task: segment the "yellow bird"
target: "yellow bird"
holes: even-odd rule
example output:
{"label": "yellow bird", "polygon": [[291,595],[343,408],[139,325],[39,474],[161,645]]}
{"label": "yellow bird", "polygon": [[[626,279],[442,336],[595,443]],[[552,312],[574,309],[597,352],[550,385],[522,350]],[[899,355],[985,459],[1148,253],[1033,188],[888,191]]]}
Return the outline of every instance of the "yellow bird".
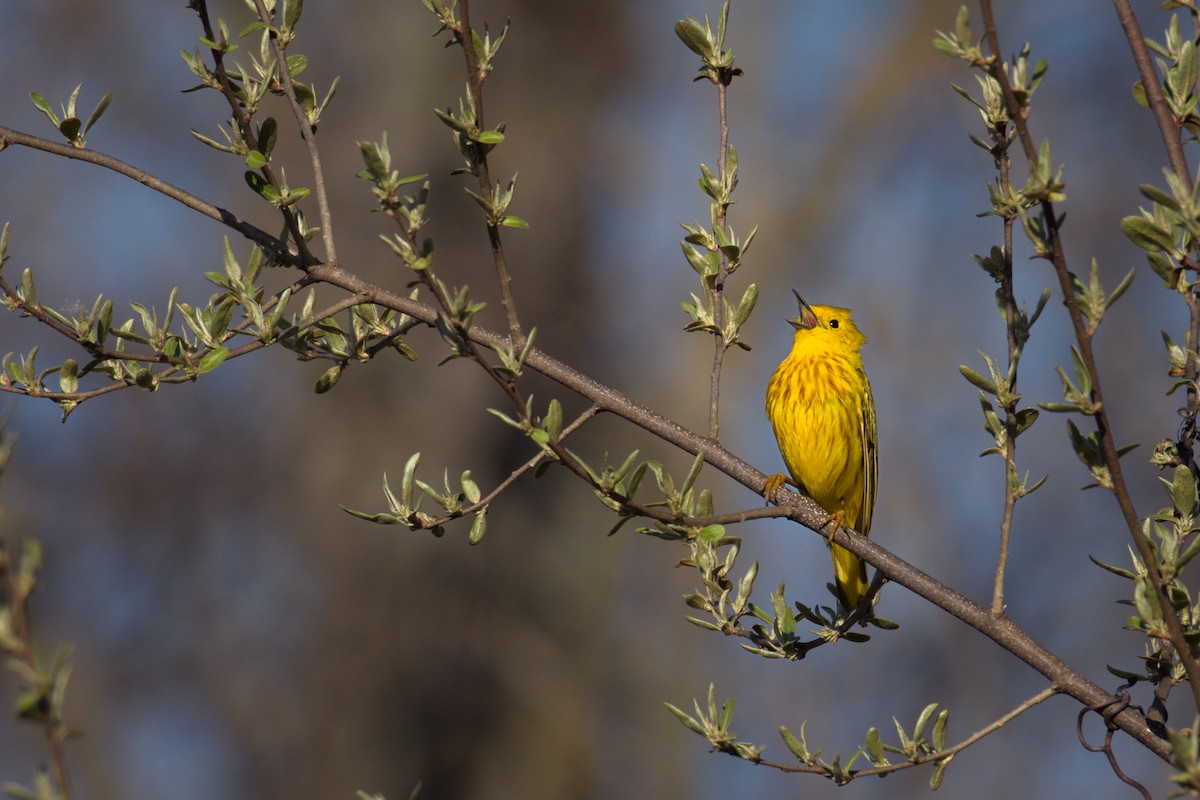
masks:
{"label": "yellow bird", "polygon": [[[785,464],[797,486],[830,513],[828,521],[839,527],[847,526],[866,536],[870,530],[877,483],[877,434],[873,395],[859,350],[868,341],[852,321],[850,309],[807,304],[796,291],[800,315],[789,323],[796,329],[791,352],[778,367],[769,382],[766,395],[766,410]],[[853,610],[867,591],[866,567],[857,556],[830,542],[838,598],[845,610]],[[773,500],[787,479],[782,473],[768,477],[763,488],[768,501]]]}

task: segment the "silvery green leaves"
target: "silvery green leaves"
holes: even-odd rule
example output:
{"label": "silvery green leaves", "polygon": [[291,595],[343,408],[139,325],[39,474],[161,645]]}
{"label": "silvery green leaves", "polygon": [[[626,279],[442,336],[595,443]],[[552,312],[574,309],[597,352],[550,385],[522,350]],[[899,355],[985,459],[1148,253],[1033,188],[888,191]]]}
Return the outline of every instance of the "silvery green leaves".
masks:
{"label": "silvery green leaves", "polygon": [[[1192,651],[1200,653],[1200,623],[1187,586],[1179,577],[1183,569],[1200,551],[1200,539],[1197,535],[1197,492],[1196,477],[1189,466],[1180,464],[1174,468],[1171,480],[1162,479],[1172,504],[1143,520],[1143,534],[1153,543],[1159,569],[1165,584],[1166,594],[1174,612],[1179,615]],[[1094,563],[1111,573],[1133,582],[1132,598],[1123,602],[1133,607],[1135,613],[1126,619],[1127,627],[1157,637],[1166,637],[1167,627],[1144,562],[1130,549],[1131,569],[1114,566],[1090,557]],[[1159,677],[1128,672],[1110,666],[1109,670],[1124,677],[1136,677],[1156,681]],[[1182,667],[1177,662],[1166,666],[1178,681],[1185,679]]]}
{"label": "silvery green leaves", "polygon": [[[532,394],[522,405],[525,414],[519,419],[515,419],[507,414],[489,407],[488,411],[506,424],[520,431],[541,447],[545,456],[552,460],[557,460],[558,456],[551,445],[558,446],[562,434],[563,422],[563,413],[561,405],[557,399],[551,399],[546,414],[538,419],[535,414]],[[582,460],[571,454],[582,465]]]}
{"label": "silvery green leaves", "polygon": [[[1069,438],[1073,449],[1080,461],[1089,471],[1095,482],[1084,487],[1089,488],[1099,487],[1111,490],[1113,486],[1111,468],[1105,454],[1100,433],[1094,430],[1085,437],[1072,420],[1067,420]],[[1116,455],[1118,459],[1138,446],[1135,444],[1117,448]],[[1060,377],[1067,381],[1060,367]],[[1040,404],[1044,407],[1058,404]],[[1050,408],[1047,410],[1065,410],[1057,408]]]}
{"label": "silvery green leaves", "polygon": [[[930,703],[921,711],[911,733],[907,732],[897,718],[893,717],[899,745],[884,744],[877,728],[873,727],[868,730],[865,743],[855,755],[865,753],[873,766],[881,767],[891,766],[891,761],[886,757],[889,752],[903,757],[906,761],[914,763],[932,759],[936,765],[930,780],[930,788],[935,791],[940,787],[947,767],[954,755],[937,758],[937,754],[945,749],[949,712],[947,708],[937,712],[938,703]],[[927,738],[926,731],[932,719],[934,724]],[[854,761],[853,756],[846,764],[848,770]]]}
{"label": "silvery green leaves", "polygon": [[725,50],[724,44],[730,5],[730,1],[726,0],[722,7],[715,34],[707,14],[702,26],[698,20],[690,16],[676,23],[675,32],[685,46],[701,58],[701,65],[696,80],[704,79],[727,86],[733,78],[742,74],[742,70],[733,67],[734,57],[732,51]]}
{"label": "silvery green leaves", "polygon": [[[342,506],[343,510],[356,517],[380,524],[402,524],[413,530],[427,530],[439,537],[444,534],[444,524],[470,513],[475,517],[469,533],[469,543],[476,544],[481,540],[486,530],[487,503],[481,501],[482,495],[469,470],[464,471],[459,478],[457,487],[451,487],[448,470],[444,471],[442,489],[438,489],[416,477],[421,455],[415,452],[408,460],[403,471],[399,498],[394,494],[385,475],[383,481],[383,489],[389,512],[367,513]],[[442,514],[433,515],[420,511],[421,505],[428,498],[442,508]]]}
{"label": "silvery green leaves", "polygon": [[[434,109],[435,113],[450,130],[456,145],[465,159],[464,166],[454,170],[451,174],[464,174],[478,175],[480,158],[490,152],[492,148],[504,141],[505,123],[500,123],[495,129],[483,130],[476,123],[476,112],[473,104],[460,97],[457,114],[451,109]],[[471,98],[471,88],[468,83],[465,97]]]}
{"label": "silvery green leaves", "polygon": [[482,37],[476,29],[471,31],[472,50],[475,56],[478,71],[483,78],[492,72],[494,60],[510,28],[510,20],[507,20],[499,35],[493,40],[485,22],[484,31]]}
{"label": "silvery green leaves", "polygon": [[[894,766],[887,754],[901,755],[906,763],[934,762],[936,766],[931,781],[931,788],[935,790],[941,785],[945,770],[953,755],[938,757],[945,750],[949,711],[943,708],[939,713],[937,703],[931,703],[922,709],[910,733],[894,716],[893,721],[897,735],[897,744],[885,743],[878,729],[873,727],[866,732],[865,740],[843,764],[839,754],[829,760],[821,758],[823,750],[811,748],[808,742],[807,722],[802,722],[797,735],[783,725],[779,730],[781,738],[791,753],[801,764],[818,772],[839,785],[848,784],[857,774],[852,765],[865,755],[875,774],[886,774],[886,768]],[[705,707],[694,699],[692,715],[669,703],[663,704],[685,727],[706,739],[714,749],[757,763],[767,747],[739,741],[730,728],[736,701],[731,698],[718,707],[715,696],[715,687],[710,684]]]}
{"label": "silvery green leaves", "polygon": [[37,92],[30,92],[30,97],[33,103],[51,122],[73,147],[84,148],[87,144],[83,137],[100,118],[113,99],[111,91],[106,93],[97,104],[85,123],[77,117],[76,105],[82,84],[78,84],[74,89],[65,105],[61,106],[62,119],[56,114],[47,100]]}
{"label": "silvery green leaves", "polygon": [[736,702],[732,699],[727,700],[718,708],[715,697],[715,686],[710,684],[706,707],[702,708],[696,700],[693,704],[695,716],[690,715],[669,703],[664,703],[667,709],[683,724],[689,729],[708,740],[715,750],[728,753],[753,762],[759,761],[765,746],[738,741],[736,736],[729,728]]}
{"label": "silvery green leaves", "polygon": [[712,294],[707,294],[704,299],[691,292],[691,301],[681,301],[681,307],[693,320],[685,327],[686,331],[706,331],[721,336],[727,346],[737,346],[745,350],[752,348],[740,338],[740,329],[752,312],[758,296],[757,284],[749,284],[736,308],[731,304],[726,296],[722,293],[719,300],[724,310],[722,317],[723,324],[718,324]]}
{"label": "silvery green leaves", "polygon": [[[217,20],[217,38],[199,37],[200,46],[192,52],[181,50],[181,55],[190,72],[201,81],[184,92],[205,89],[224,90],[219,74],[223,68],[229,92],[244,106],[247,117],[253,117],[268,93],[283,94],[285,82],[279,72],[279,58],[276,53],[275,44],[283,52],[293,43],[303,4],[302,0],[287,0],[283,5],[282,20],[274,18],[283,25],[270,24],[257,18],[258,12],[253,3],[249,4],[256,19],[239,32],[238,39],[258,33],[258,54],[246,53],[251,63],[248,69],[236,60],[225,61],[225,57],[240,48],[230,40],[229,30],[224,20]],[[335,77],[323,99],[318,100],[315,86],[296,80],[307,69],[308,59],[299,53],[283,56],[284,64],[308,126],[315,130],[323,114],[336,92],[341,79]],[[205,62],[203,49],[208,50],[219,67],[211,70]],[[212,140],[193,132],[201,141],[214,146]],[[274,12],[275,4],[270,2],[268,12]]]}
{"label": "silvery green leaves", "polygon": [[[1194,731],[1200,729],[1200,714],[1194,717],[1190,730],[1169,730],[1168,734],[1172,749],[1172,763],[1179,771],[1169,777],[1171,781],[1193,792],[1200,784],[1200,737],[1194,736]],[[1188,792],[1182,791],[1174,792],[1170,796],[1178,796]]]}
{"label": "silvery green leaves", "polygon": [[[455,142],[465,159],[464,166],[453,170],[451,174],[470,174],[478,178],[483,160],[494,147],[504,141],[505,124],[501,123],[493,130],[483,130],[476,123],[475,105],[460,98],[458,111],[435,109],[436,114],[450,129]],[[493,188],[485,195],[466,189],[467,194],[483,209],[490,227],[504,226],[528,229],[529,224],[519,217],[506,213],[514,193],[516,178],[515,174],[505,187],[498,180]],[[472,97],[470,84],[466,88],[466,98]],[[494,46],[498,47],[499,39]]]}
{"label": "silvery green leaves", "polygon": [[[1181,34],[1178,16],[1173,13],[1163,43],[1147,38],[1146,45],[1161,57],[1155,59],[1157,69],[1162,78],[1161,88],[1163,96],[1173,116],[1178,120],[1195,136],[1200,133],[1200,117],[1196,112],[1197,103],[1196,88],[1199,73],[1196,42]],[[1133,94],[1136,101],[1144,106],[1150,107],[1144,84],[1139,80],[1133,87]]]}
{"label": "silvery green leaves", "polygon": [[937,31],[932,45],[940,51],[949,55],[974,63],[983,59],[981,47],[981,39],[974,39],[970,27],[970,17],[968,7],[964,5],[959,7],[952,32]]}
{"label": "silvery green leaves", "polygon": [[523,346],[519,352],[510,336],[503,345],[498,345],[493,348],[500,360],[499,364],[493,366],[496,372],[509,381],[515,381],[521,377],[526,359],[532,347],[536,332],[536,328],[531,328]]}
{"label": "silvery green leaves", "polygon": [[[255,170],[249,170],[244,173],[245,181],[257,194],[269,203],[279,208],[286,208],[292,206],[309,195],[311,190],[303,187],[291,188],[288,184],[285,171],[281,171],[281,179],[277,185]],[[258,151],[252,151],[249,157],[253,158]]]}
{"label": "silvery green leaves", "polygon": [[[1170,505],[1143,520],[1143,533],[1151,543],[1168,601],[1184,626],[1185,637],[1194,653],[1200,653],[1200,621],[1187,586],[1180,577],[1184,567],[1200,552],[1200,537],[1196,536],[1199,513],[1197,477],[1192,464],[1179,463],[1178,453],[1173,443],[1167,442],[1172,458],[1159,447],[1151,461],[1162,468],[1174,465],[1169,478],[1159,477],[1170,499]],[[1134,581],[1132,598],[1127,603],[1133,606],[1136,613],[1127,619],[1127,627],[1164,639],[1167,634],[1167,625],[1144,563],[1130,550],[1132,569],[1125,569],[1104,563],[1092,557],[1092,561],[1113,574]],[[1164,665],[1176,680],[1184,680],[1183,667],[1177,661]],[[1142,677],[1110,667],[1110,671],[1126,677]],[[1147,676],[1156,682],[1159,676]]]}
{"label": "silvery green leaves", "polygon": [[702,163],[699,186],[710,200],[711,221],[709,226],[702,226],[699,222],[680,224],[688,234],[681,242],[682,251],[689,264],[701,279],[703,299],[692,292],[690,301],[682,301],[681,306],[691,320],[684,330],[708,332],[721,337],[727,347],[735,345],[747,350],[751,349],[740,337],[740,329],[752,312],[758,295],[758,288],[754,283],[748,286],[735,307],[725,295],[722,280],[742,267],[742,260],[758,230],[755,225],[742,241],[733,230],[723,223],[726,210],[733,202],[731,195],[737,184],[737,149],[729,145],[721,174],[717,175]]}
{"label": "silvery green leaves", "polygon": [[446,46],[448,47],[457,42],[457,32],[459,25],[455,12],[458,0],[451,0],[448,4],[442,0],[421,0],[422,5],[439,20],[440,26],[434,35],[438,35],[445,30],[451,31],[452,37]]}
{"label": "silvery green leaves", "polygon": [[[700,572],[703,582],[703,591],[690,593],[683,598],[689,607],[711,614],[711,621],[690,616],[684,617],[687,621],[703,629],[721,632],[732,630],[740,618],[752,613],[750,600],[759,567],[755,561],[734,585],[732,578],[733,570],[740,548],[737,540],[729,538],[714,540],[698,535],[687,542],[692,550],[691,558],[683,564],[693,566]],[[724,558],[720,558],[718,547],[729,543],[729,548]]]}
{"label": "silvery green leaves", "polygon": [[[932,44],[939,51],[968,62],[973,66],[981,66],[991,59],[982,52],[982,38],[973,38],[968,7],[964,5],[959,8],[952,32],[938,30]],[[1011,65],[1007,63],[1001,65],[1007,75],[1018,103],[1023,108],[1028,107],[1033,94],[1046,74],[1047,62],[1041,59],[1031,70],[1029,64],[1030,44],[1026,43]],[[990,113],[994,106],[990,101],[986,106],[981,106],[985,122],[990,128],[996,122],[1007,118],[1007,112],[996,108],[997,114]],[[953,88],[973,103],[978,104],[957,87]],[[992,90],[984,86],[984,93],[987,98]],[[992,80],[996,94],[1000,89]]]}
{"label": "silvery green leaves", "polygon": [[[980,353],[987,367],[986,376],[965,365],[959,365],[960,373],[980,391],[979,397],[986,431],[993,437],[995,445],[984,450],[980,455],[996,454],[1006,458],[1008,444],[1032,426],[1039,416],[1036,408],[1017,408],[1022,395],[1015,388],[1016,376],[1021,355],[1030,335],[1031,328],[1040,316],[1048,301],[1050,294],[1048,289],[1043,291],[1033,312],[1026,307],[1015,308],[1011,320],[1005,318],[1013,339],[1011,358],[1007,369],[986,353]],[[1046,477],[1039,478],[1030,487],[1027,474],[1024,479],[1018,479],[1015,465],[1009,463],[1008,480],[1017,497],[1030,493],[1040,486]],[[974,256],[988,274],[1003,270],[1003,252],[995,246],[988,257]],[[1003,293],[997,290],[996,301],[1002,317],[1008,317]],[[993,399],[1001,412],[992,405]]]}
{"label": "silvery green leaves", "polygon": [[1073,291],[1081,313],[1087,322],[1087,329],[1090,334],[1095,332],[1104,314],[1113,303],[1127,290],[1133,279],[1135,271],[1131,269],[1112,291],[1106,296],[1100,284],[1098,262],[1093,258],[1088,282],[1086,283],[1075,274],[1070,275]]}
{"label": "silvery green leaves", "polygon": [[[379,142],[361,141],[359,146],[366,168],[356,176],[373,184],[372,191],[379,204],[375,210],[386,214],[399,222],[404,232],[405,244],[415,240],[416,234],[428,220],[425,213],[429,192],[429,184],[426,173],[402,177],[392,166],[391,155],[386,131]],[[423,180],[420,192],[415,196],[401,197],[399,193],[403,187]],[[432,250],[432,242],[427,242],[428,248]]]}
{"label": "silvery green leaves", "polygon": [[1121,224],[1122,230],[1132,243],[1146,252],[1150,267],[1163,281],[1166,287],[1185,295],[1192,286],[1182,265],[1189,260],[1188,252],[1200,235],[1200,184],[1189,188],[1187,182],[1170,169],[1164,169],[1165,189],[1146,184],[1140,187],[1141,193],[1153,202],[1151,210],[1139,209],[1140,214],[1123,218]]}
{"label": "silvery green leaves", "polygon": [[504,188],[498,181],[493,189],[487,197],[466,189],[467,194],[484,210],[489,227],[496,227],[503,226],[527,229],[530,225],[521,218],[506,213],[515,189],[516,176],[514,176]]}

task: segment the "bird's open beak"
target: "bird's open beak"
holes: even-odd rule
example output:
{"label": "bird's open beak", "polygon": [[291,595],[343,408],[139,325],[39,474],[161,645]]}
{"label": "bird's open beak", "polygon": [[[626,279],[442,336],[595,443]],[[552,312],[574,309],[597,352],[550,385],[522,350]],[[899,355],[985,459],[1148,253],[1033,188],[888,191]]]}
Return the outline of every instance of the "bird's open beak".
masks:
{"label": "bird's open beak", "polygon": [[789,324],[798,330],[801,329],[811,329],[816,327],[818,323],[817,317],[809,305],[796,290],[792,289],[799,305],[799,316],[794,320],[788,320]]}

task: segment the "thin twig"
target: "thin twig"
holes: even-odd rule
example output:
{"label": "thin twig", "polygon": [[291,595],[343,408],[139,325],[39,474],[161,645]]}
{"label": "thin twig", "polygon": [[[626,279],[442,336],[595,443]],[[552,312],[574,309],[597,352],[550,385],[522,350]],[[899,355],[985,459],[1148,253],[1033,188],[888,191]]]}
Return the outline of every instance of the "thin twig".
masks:
{"label": "thin twig", "polygon": [[[1004,477],[1005,495],[994,581],[991,613],[998,617],[1004,613],[1004,594],[1005,577],[1014,510],[1017,499],[1015,494],[1017,419],[1015,407],[1005,407],[1005,424]],[[1006,327],[1009,389],[1015,393],[1017,380],[1018,352],[1017,333],[1015,329],[1017,313],[1014,291],[1012,252],[1014,216],[1007,214],[1003,220],[1004,267],[1000,283],[1003,296]],[[1000,122],[995,133],[1000,192],[1006,196],[1011,194],[1010,172],[1011,160],[1008,153],[1007,124]]]}
{"label": "thin twig", "polygon": [[134,180],[206,216],[227,226],[276,255],[280,262],[297,267],[303,266],[303,259],[288,252],[286,244],[277,237],[264,231],[241,219],[231,212],[208,202],[147,172],[118,159],[94,150],[77,148],[0,126],[0,150],[9,145],[20,145],[67,158],[86,162],[109,169]]}
{"label": "thin twig", "polygon": [[[299,101],[286,57],[285,49],[278,36],[270,35],[270,41],[276,60],[276,68],[285,88],[285,93],[303,139],[308,149],[321,221],[322,240],[326,253],[326,261],[337,261],[332,222],[332,217],[324,179],[322,161],[315,138],[315,127],[308,122],[307,116]],[[270,28],[273,19],[263,0],[256,0],[256,6],[260,20]],[[297,241],[303,241],[303,236],[297,236]]]}
{"label": "thin twig", "polygon": [[[710,395],[708,435],[715,440],[719,439],[719,407],[721,375],[724,356],[729,348],[725,338],[724,291],[729,262],[723,250],[718,249],[718,272],[714,283],[709,291],[714,324],[718,331],[713,337],[714,351],[710,379]],[[719,79],[716,83],[718,98],[720,134],[720,148],[718,158],[718,175],[723,179],[726,173],[726,164],[728,148],[727,84]],[[727,207],[718,201],[714,225],[725,230],[727,218]]]}
{"label": "thin twig", "polygon": [[[1105,754],[1108,762],[1115,775],[1123,782],[1137,790],[1145,800],[1152,800],[1151,795],[1144,786],[1126,774],[1121,768],[1112,749],[1113,734],[1118,729],[1111,721],[1110,716],[1130,706],[1130,697],[1127,690],[1132,685],[1132,681],[1118,689],[1111,703],[1099,705],[1089,705],[1080,711],[1077,718],[1077,736],[1081,745],[1090,752],[1101,752]],[[1097,712],[1106,722],[1106,734],[1102,745],[1096,746],[1089,744],[1083,732],[1083,721],[1088,712]]]}
{"label": "thin twig", "polygon": [[[214,64],[214,73],[217,79],[219,91],[225,97],[244,140],[251,149],[258,149],[258,139],[248,110],[238,98],[224,64],[224,55],[219,49],[210,49]],[[280,208],[285,227],[293,240],[304,264],[318,261],[308,249],[307,243],[300,231],[298,221],[292,209],[286,206]],[[200,20],[206,38],[213,42],[217,40],[207,8],[207,0],[194,0],[190,5],[194,8]],[[269,184],[277,190],[283,185],[268,162],[259,169]]]}
{"label": "thin twig", "polygon": [[[454,520],[486,508],[504,491],[523,475],[543,462],[549,455],[544,449],[515,469],[490,492],[478,501],[462,508],[458,512],[421,523],[422,528],[430,529],[442,526]],[[562,429],[559,439],[564,439],[601,411],[597,406],[592,405],[579,414],[574,420]]]}
{"label": "thin twig", "polygon": [[[1054,686],[1050,686],[1031,697],[1001,717],[954,745],[932,753],[917,756],[904,762],[856,770],[850,776],[855,779],[871,776],[883,776],[921,765],[946,760],[998,730],[1016,718],[1059,692]],[[823,766],[799,765],[762,759],[753,763],[791,773],[828,774]]]}
{"label": "thin twig", "polygon": [[[498,225],[489,220],[487,226],[488,235],[508,330],[515,347],[519,349],[524,345],[525,339],[519,320],[511,287],[511,276],[508,270]],[[470,10],[470,0],[460,0],[461,25],[455,31],[464,55],[475,122],[480,129],[484,129],[484,111],[482,87],[486,77],[477,61],[473,45],[469,14]],[[474,146],[477,178],[481,197],[491,197],[492,190],[487,153],[488,148],[477,142]]]}

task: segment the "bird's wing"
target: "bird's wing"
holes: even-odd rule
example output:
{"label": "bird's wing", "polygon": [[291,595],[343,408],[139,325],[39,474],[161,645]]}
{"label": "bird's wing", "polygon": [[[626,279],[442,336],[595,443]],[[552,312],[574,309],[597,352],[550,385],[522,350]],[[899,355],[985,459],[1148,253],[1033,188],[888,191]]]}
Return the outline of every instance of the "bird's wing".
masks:
{"label": "bird's wing", "polygon": [[861,429],[863,461],[862,465],[863,475],[863,494],[859,525],[859,532],[865,535],[869,534],[877,489],[878,470],[876,417],[872,391],[869,382],[864,373],[863,378],[863,393],[861,399]]}

